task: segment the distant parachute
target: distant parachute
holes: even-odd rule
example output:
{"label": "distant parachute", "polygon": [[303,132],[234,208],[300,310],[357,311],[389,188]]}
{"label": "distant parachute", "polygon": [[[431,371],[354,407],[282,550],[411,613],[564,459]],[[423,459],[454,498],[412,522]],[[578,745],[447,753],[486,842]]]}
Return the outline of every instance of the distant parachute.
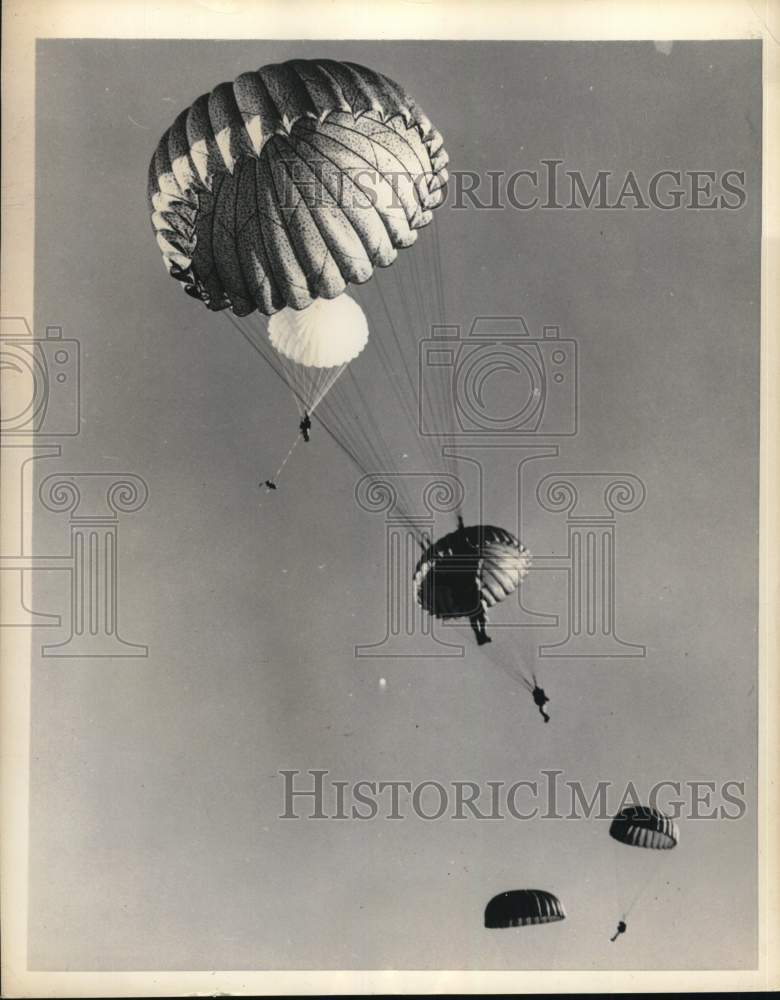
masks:
{"label": "distant parachute", "polygon": [[679,839],[679,831],[675,822],[658,810],[647,806],[628,806],[623,809],[613,818],[609,831],[612,838],[629,846],[662,850],[675,848]]}
{"label": "distant parachute", "polygon": [[489,525],[475,525],[463,528],[444,536],[426,548],[415,570],[414,582],[418,603],[431,615],[442,619],[470,617],[475,611],[492,607],[516,590],[530,568],[531,556],[515,536],[505,529]]}
{"label": "distant parachute", "polygon": [[679,831],[675,821],[657,809],[643,805],[631,805],[623,808],[612,820],[608,833],[614,841],[632,848],[641,848],[647,851],[624,852],[621,848],[615,847],[616,886],[618,895],[617,904],[624,922],[652,883],[657,877],[663,864],[668,864],[661,855],[678,845]]}
{"label": "distant parachute", "polygon": [[487,905],[484,916],[484,926],[489,929],[504,928],[552,923],[564,920],[566,915],[563,905],[555,895],[544,890],[524,889],[507,891],[492,898]]}
{"label": "distant parachute", "polygon": [[502,528],[489,525],[465,526],[459,514],[457,530],[422,548],[423,554],[415,569],[414,582],[417,601],[423,609],[435,617],[443,619],[467,618],[480,646],[492,642],[485,629],[487,621],[486,611],[515,591],[530,567],[531,556],[514,535]]}

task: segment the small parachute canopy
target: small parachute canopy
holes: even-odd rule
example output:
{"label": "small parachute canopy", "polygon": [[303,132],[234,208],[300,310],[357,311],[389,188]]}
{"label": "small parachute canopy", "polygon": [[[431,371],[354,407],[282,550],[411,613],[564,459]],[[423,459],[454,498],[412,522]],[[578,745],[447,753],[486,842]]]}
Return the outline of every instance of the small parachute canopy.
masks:
{"label": "small parachute canopy", "polygon": [[268,335],[284,378],[297,401],[301,413],[312,414],[352,360],[360,354],[368,342],[368,325],[365,314],[358,304],[345,293],[333,300],[317,299],[304,310],[284,309],[272,316],[268,323]]}
{"label": "small parachute canopy", "polygon": [[531,555],[514,535],[502,528],[489,525],[476,525],[461,528],[441,538],[426,549],[416,568],[414,581],[418,603],[431,614],[440,618],[468,617],[482,608],[486,609],[493,606],[515,591],[531,566]]}
{"label": "small parachute canopy", "polygon": [[505,891],[492,898],[485,909],[484,920],[485,927],[492,929],[552,923],[564,920],[566,915],[563,905],[555,895],[543,890],[531,889]]}
{"label": "small parachute canopy", "polygon": [[629,846],[653,849],[672,849],[677,845],[679,838],[679,831],[675,822],[660,811],[647,806],[628,806],[621,810],[611,822],[609,833],[612,838]]}
{"label": "small parachute canopy", "polygon": [[308,308],[298,311],[287,308],[270,317],[268,328],[268,334],[273,347],[287,359],[302,366],[323,369],[346,365],[361,353],[368,340],[368,326],[365,315],[360,307],[355,301],[345,294],[333,300],[317,299]]}

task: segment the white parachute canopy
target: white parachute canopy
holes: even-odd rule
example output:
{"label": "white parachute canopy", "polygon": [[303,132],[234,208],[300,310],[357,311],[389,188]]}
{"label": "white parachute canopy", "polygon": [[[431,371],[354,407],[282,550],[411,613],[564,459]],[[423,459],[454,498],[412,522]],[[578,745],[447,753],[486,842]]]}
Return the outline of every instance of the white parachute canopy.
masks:
{"label": "white parachute canopy", "polygon": [[357,357],[368,342],[368,322],[365,314],[358,304],[345,293],[334,299],[316,299],[305,309],[292,309],[288,307],[273,315],[268,322],[268,337],[279,358],[288,383],[299,404],[299,408],[307,413],[313,413],[317,405],[349,363]]}
{"label": "white parachute canopy", "polygon": [[318,298],[302,311],[287,307],[271,316],[268,325],[268,337],[280,360],[289,384],[302,410],[309,413],[313,411],[350,362],[359,355],[367,344],[369,334],[366,316],[360,306],[345,293],[331,300]]}

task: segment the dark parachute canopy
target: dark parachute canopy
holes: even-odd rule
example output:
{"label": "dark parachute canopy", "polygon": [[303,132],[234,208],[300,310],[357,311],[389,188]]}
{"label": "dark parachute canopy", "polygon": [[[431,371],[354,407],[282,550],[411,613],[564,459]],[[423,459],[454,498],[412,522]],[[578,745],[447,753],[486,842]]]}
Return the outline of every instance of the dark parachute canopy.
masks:
{"label": "dark parachute canopy", "polygon": [[492,898],[487,905],[484,916],[484,927],[492,929],[552,923],[564,920],[566,915],[563,905],[555,895],[543,890],[529,889],[506,891]]}
{"label": "dark parachute canopy", "polygon": [[629,846],[662,850],[675,848],[679,839],[679,829],[672,819],[661,812],[648,806],[627,806],[614,817],[610,826],[609,833],[612,838]]}
{"label": "dark parachute canopy", "polygon": [[468,617],[480,608],[485,609],[492,607],[515,591],[530,567],[531,556],[515,536],[505,529],[489,525],[475,525],[459,529],[437,540],[425,550],[416,568],[414,582],[418,603],[428,612],[438,618],[453,618]]}
{"label": "dark parachute canopy", "polygon": [[430,223],[432,210],[442,201],[447,172],[442,138],[416,103],[392,80],[364,66],[328,60],[294,60],[239,75],[233,83],[222,83],[182,112],[160,140],[150,166],[148,194],[157,241],[169,273],[212,310],[230,308],[240,317],[257,310],[270,316],[287,305],[300,310],[319,297],[333,299],[344,291],[348,282],[367,282],[376,267],[387,267],[397,257],[397,249],[416,242],[416,230]]}

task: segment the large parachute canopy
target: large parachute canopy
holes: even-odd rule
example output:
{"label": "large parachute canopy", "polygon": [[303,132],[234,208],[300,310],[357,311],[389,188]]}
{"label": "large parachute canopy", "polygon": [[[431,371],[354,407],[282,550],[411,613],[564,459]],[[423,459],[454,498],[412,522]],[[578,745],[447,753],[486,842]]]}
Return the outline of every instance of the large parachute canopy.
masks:
{"label": "large parachute canopy", "polygon": [[566,916],[565,910],[560,900],[550,892],[536,889],[523,889],[506,891],[492,898],[487,905],[484,915],[484,924],[486,928],[492,929],[544,924],[562,921]]}
{"label": "large parachute canopy", "polygon": [[612,838],[629,846],[661,850],[673,849],[679,841],[679,831],[675,822],[660,811],[647,806],[636,805],[623,808],[613,819],[610,826],[609,833]]}
{"label": "large parachute canopy", "polygon": [[[438,232],[411,249],[444,199],[448,159],[440,133],[402,86],[375,70],[349,62],[315,59],[267,65],[214,88],[182,111],[161,138],[150,164],[148,190],[153,229],[168,272],[211,311],[221,311],[291,390],[301,412],[316,411],[319,422],[364,475],[419,467],[456,473],[456,460],[443,453],[441,436],[451,432],[452,408],[444,382],[451,372],[428,372],[436,434],[420,435],[419,348],[434,324],[445,324],[442,260]],[[412,524],[410,495],[399,485],[398,512]],[[355,318],[358,305],[368,318],[366,327]],[[264,316],[278,317],[267,331]],[[348,286],[357,302],[343,298]]]}
{"label": "large parachute canopy", "polygon": [[286,306],[303,309],[319,296],[330,300],[343,292],[348,282],[367,282],[376,266],[389,266],[397,255],[397,249],[415,243],[417,229],[430,223],[432,210],[442,201],[447,158],[440,135],[414,101],[392,80],[363,66],[329,60],[294,60],[239,75],[233,83],[222,83],[182,112],[160,140],[149,171],[149,198],[157,241],[168,271],[211,310],[230,308],[240,317],[257,310],[269,315]]}

